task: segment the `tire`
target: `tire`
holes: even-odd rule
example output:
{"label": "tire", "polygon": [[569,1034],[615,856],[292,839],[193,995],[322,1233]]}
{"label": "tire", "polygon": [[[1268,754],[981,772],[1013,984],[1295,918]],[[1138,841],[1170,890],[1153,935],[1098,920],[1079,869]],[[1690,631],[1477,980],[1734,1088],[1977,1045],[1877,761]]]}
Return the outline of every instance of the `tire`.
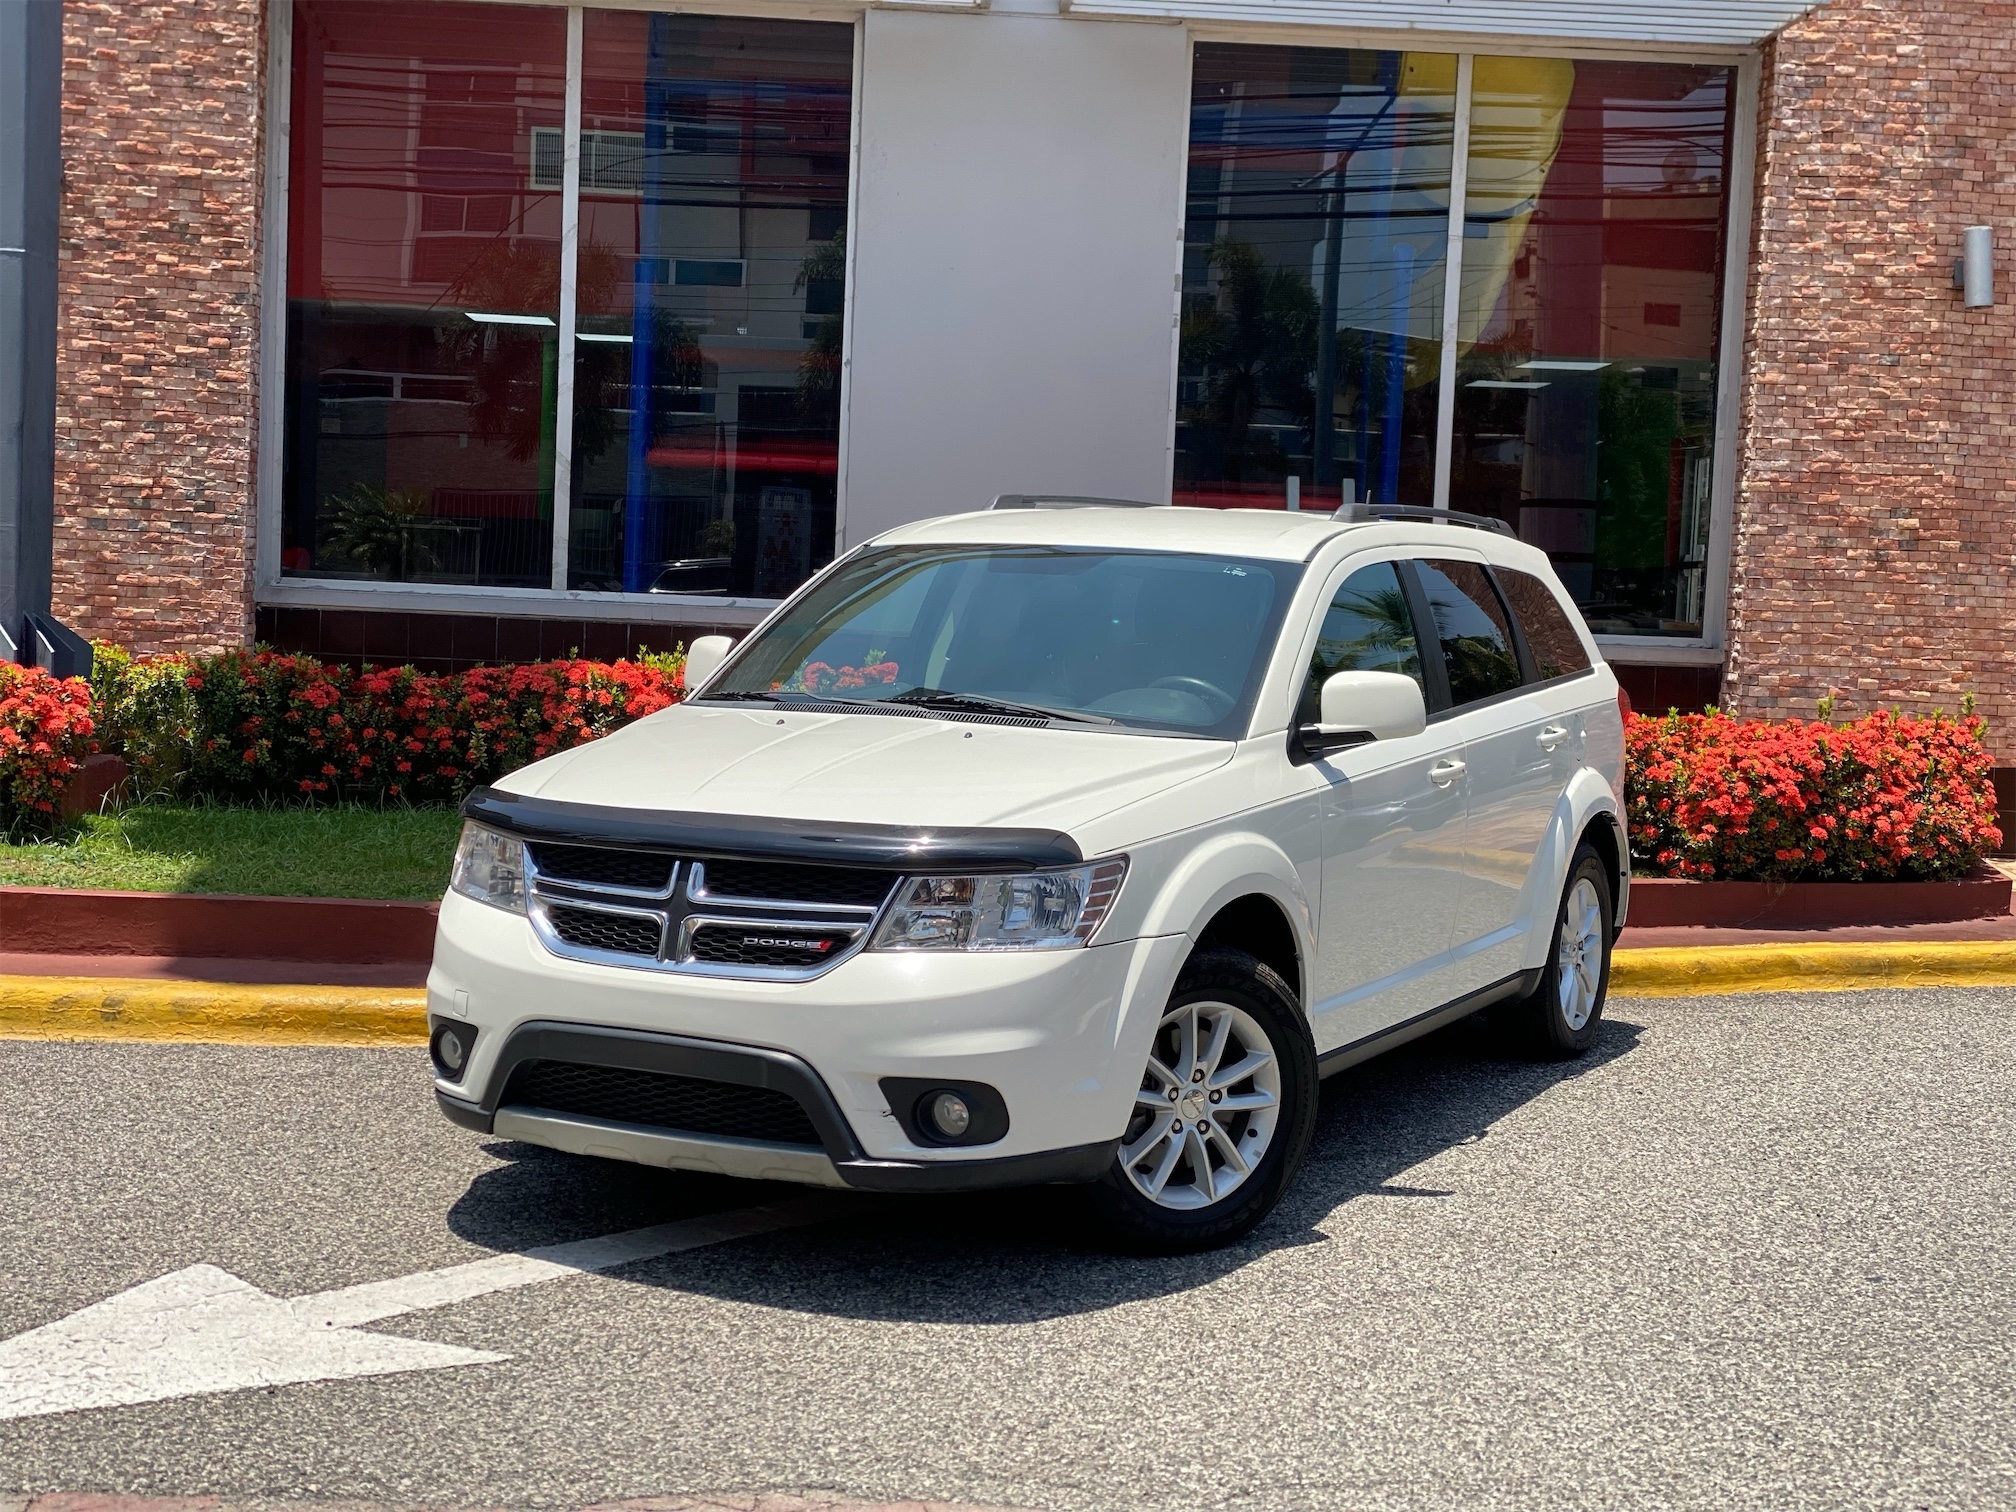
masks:
{"label": "tire", "polygon": [[1532,994],[1508,1004],[1500,1017],[1516,1048],[1538,1059],[1570,1059],[1587,1052],[1599,1032],[1610,977],[1614,909],[1609,868],[1597,851],[1585,842],[1575,852],[1555,916],[1547,960],[1539,986]]}
{"label": "tire", "polygon": [[[1274,970],[1242,951],[1212,947],[1192,954],[1170,995],[1116,1161],[1089,1191],[1104,1233],[1118,1248],[1142,1254],[1176,1254],[1218,1247],[1242,1239],[1272,1211],[1299,1169],[1314,1132],[1318,1081],[1313,1041],[1294,995]],[[1226,1072],[1250,1065],[1248,1075],[1228,1078]]]}

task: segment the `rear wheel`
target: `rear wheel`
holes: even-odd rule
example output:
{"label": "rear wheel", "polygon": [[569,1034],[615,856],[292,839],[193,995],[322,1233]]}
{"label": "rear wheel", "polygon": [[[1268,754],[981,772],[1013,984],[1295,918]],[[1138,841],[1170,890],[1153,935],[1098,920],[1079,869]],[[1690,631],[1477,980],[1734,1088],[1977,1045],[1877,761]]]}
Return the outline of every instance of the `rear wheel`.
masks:
{"label": "rear wheel", "polygon": [[1299,1168],[1313,1131],[1317,1082],[1313,1045],[1292,994],[1276,972],[1242,951],[1209,948],[1194,955],[1175,986],[1156,1033],[1115,1163],[1093,1192],[1104,1225],[1120,1246],[1140,1252],[1175,1253],[1219,1246],[1241,1238],[1268,1215]]}
{"label": "rear wheel", "polygon": [[1597,1035],[1606,998],[1611,964],[1613,908],[1609,867],[1593,848],[1585,844],[1577,848],[1556,914],[1549,955],[1539,986],[1531,995],[1508,1006],[1501,1017],[1524,1050],[1543,1058],[1566,1059],[1585,1053]]}

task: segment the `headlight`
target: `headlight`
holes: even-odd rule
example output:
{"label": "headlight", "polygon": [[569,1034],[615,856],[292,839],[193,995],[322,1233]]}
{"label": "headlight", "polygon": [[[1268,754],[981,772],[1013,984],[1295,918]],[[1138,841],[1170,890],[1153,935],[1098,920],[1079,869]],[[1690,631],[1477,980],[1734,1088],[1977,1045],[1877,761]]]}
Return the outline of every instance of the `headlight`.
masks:
{"label": "headlight", "polygon": [[450,883],[451,890],[471,899],[515,913],[526,913],[524,848],[520,841],[466,821],[457,848]]}
{"label": "headlight", "polygon": [[913,878],[906,883],[870,946],[882,950],[1002,950],[1070,948],[1088,943],[1109,912],[1127,868],[1125,857],[1084,866],[1025,874]]}

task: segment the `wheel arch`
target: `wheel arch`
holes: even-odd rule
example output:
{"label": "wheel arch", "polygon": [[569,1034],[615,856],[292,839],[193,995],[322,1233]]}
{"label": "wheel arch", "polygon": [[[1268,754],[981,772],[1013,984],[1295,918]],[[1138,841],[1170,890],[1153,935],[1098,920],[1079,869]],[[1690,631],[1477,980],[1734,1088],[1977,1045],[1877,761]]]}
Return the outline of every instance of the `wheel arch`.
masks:
{"label": "wheel arch", "polygon": [[1209,944],[1224,944],[1247,950],[1281,974],[1307,1009],[1305,988],[1314,951],[1314,912],[1294,864],[1279,846],[1257,835],[1241,834],[1220,837],[1194,850],[1173,872],[1148,910],[1140,932],[1151,935],[1186,935],[1194,948]]}
{"label": "wheel arch", "polygon": [[1629,887],[1629,851],[1617,796],[1601,774],[1585,766],[1563,792],[1529,877],[1529,894],[1525,904],[1533,927],[1528,931],[1527,970],[1544,965],[1551,947],[1551,923],[1575,851],[1586,839],[1603,858],[1612,878],[1614,913],[1613,928],[1622,928]]}
{"label": "wheel arch", "polygon": [[1194,947],[1197,951],[1219,946],[1241,950],[1263,962],[1286,982],[1297,1004],[1306,1002],[1303,987],[1303,967],[1292,923],[1275,899],[1264,893],[1249,893],[1228,902],[1213,915],[1198,934]]}

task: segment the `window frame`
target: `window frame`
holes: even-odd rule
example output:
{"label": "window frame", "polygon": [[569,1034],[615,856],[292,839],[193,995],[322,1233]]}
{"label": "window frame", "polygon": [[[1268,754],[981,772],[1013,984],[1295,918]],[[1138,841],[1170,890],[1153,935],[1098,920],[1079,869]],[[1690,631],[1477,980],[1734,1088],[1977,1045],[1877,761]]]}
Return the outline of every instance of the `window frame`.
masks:
{"label": "window frame", "polygon": [[[275,0],[267,9],[264,157],[261,202],[259,353],[255,391],[254,541],[251,584],[254,607],[342,609],[574,618],[593,621],[694,623],[739,630],[760,624],[797,593],[775,598],[591,591],[568,588],[574,375],[585,15],[588,9],[634,9],[618,0],[595,6],[552,2],[540,8],[561,11],[566,19],[567,49],[562,152],[560,297],[554,428],[554,521],[548,587],[517,587],[317,579],[285,576],[281,566],[287,358],[287,285],[294,0]],[[845,18],[811,4],[758,8],[728,2],[705,14],[747,19],[812,20],[849,27],[852,36],[847,201],[850,226],[858,209],[860,166],[864,11]],[[853,332],[854,250],[859,238],[849,237],[843,284],[840,419],[834,562],[846,556],[847,435]]]}
{"label": "window frame", "polygon": [[[1358,28],[1299,28],[1288,38],[1273,24],[1232,21],[1190,22],[1193,79],[1197,45],[1222,43],[1284,47],[1303,46],[1454,53],[1458,72],[1445,279],[1433,508],[1448,510],[1463,253],[1462,219],[1457,210],[1466,198],[1474,62],[1480,56],[1552,57],[1583,61],[1650,61],[1730,67],[1732,74],[1727,197],[1716,353],[1715,437],[1710,454],[1709,538],[1700,635],[1690,636],[1594,634],[1590,637],[1605,660],[1622,664],[1721,665],[1726,653],[1735,499],[1739,464],[1744,341],[1754,222],[1757,117],[1761,101],[1762,54],[1758,49],[1739,47],[1649,47],[1424,31],[1401,34]],[[1169,482],[1174,488],[1175,418],[1172,403]]]}
{"label": "window frame", "polygon": [[[1433,50],[1458,57],[1460,102],[1450,198],[1453,212],[1467,191],[1470,74],[1478,55],[1721,64],[1733,69],[1726,222],[1710,496],[1710,529],[1700,636],[1591,635],[1600,655],[1614,664],[1720,665],[1726,653],[1748,284],[1752,263],[1758,111],[1761,97],[1762,52],[1753,46],[1685,47],[1342,27],[1195,19],[1186,23],[1192,58],[1199,43]],[[557,510],[553,558],[562,586],[539,589],[284,578],[279,565],[284,421],[289,133],[293,46],[292,3],[268,6],[264,85],[259,346],[255,383],[254,541],[251,594],[255,606],[554,616],[601,621],[706,622],[732,629],[757,625],[786,600],[582,591],[564,588],[567,531]],[[864,5],[849,18],[812,3],[721,0],[717,14],[818,20],[852,26],[853,53],[848,186],[849,224],[859,219]],[[835,561],[847,555],[849,425],[856,237],[850,237],[842,294],[843,336]],[[576,181],[572,195],[563,195],[563,245],[578,229],[580,64],[578,39],[584,5],[556,5],[569,14],[568,137],[562,163]],[[1460,303],[1445,289],[1442,406],[1453,406],[1454,349],[1447,330]],[[1170,402],[1165,460],[1173,487],[1177,351],[1172,327],[1167,376]],[[1454,409],[1437,417],[1437,471],[1444,473]],[[1461,248],[1445,267],[1445,279],[1460,288]],[[1451,213],[1450,240],[1460,243],[1460,219]],[[565,453],[556,443],[556,474]]]}

